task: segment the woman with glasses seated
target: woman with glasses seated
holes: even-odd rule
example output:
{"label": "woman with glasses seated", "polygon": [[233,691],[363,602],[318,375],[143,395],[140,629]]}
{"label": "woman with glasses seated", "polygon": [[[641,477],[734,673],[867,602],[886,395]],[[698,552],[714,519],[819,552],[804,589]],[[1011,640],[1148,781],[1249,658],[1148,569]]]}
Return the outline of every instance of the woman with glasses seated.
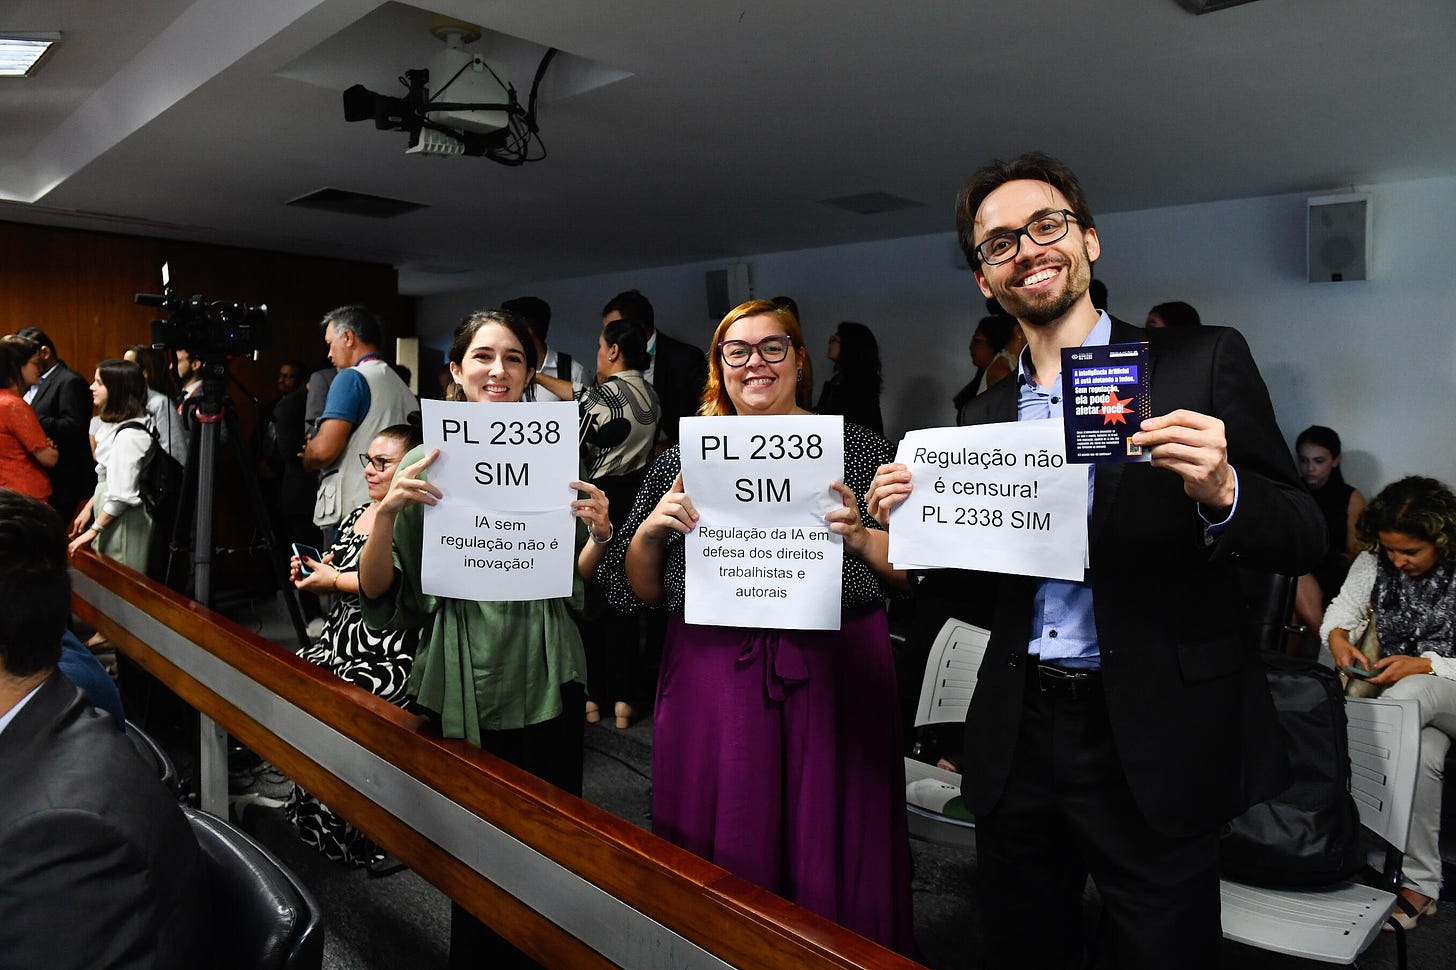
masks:
{"label": "woman with glasses seated", "polygon": [[[298,655],[351,683],[402,707],[407,701],[406,688],[419,638],[419,629],[373,630],[366,627],[360,608],[357,562],[395,471],[404,455],[421,440],[418,427],[405,424],[385,428],[370,442],[368,453],[359,455],[370,501],[354,510],[342,521],[335,544],[318,560],[293,556],[290,562],[290,577],[297,589],[334,598],[318,638]],[[296,785],[284,808],[303,840],[334,861],[356,866],[367,866],[383,856],[371,840]]]}
{"label": "woman with glasses seated", "polygon": [[[655,461],[601,571],[610,602],[626,611],[662,606],[669,612],[655,708],[652,803],[654,832],[737,874],[895,950],[909,955],[913,949],[903,764],[893,665],[881,582],[901,587],[905,578],[887,563],[888,536],[871,520],[860,498],[891,451],[884,439],[857,424],[845,422],[843,481],[824,485],[842,504],[824,516],[830,529],[843,537],[842,622],[838,631],[807,631],[694,625],[684,622],[684,536],[696,526],[699,516],[683,485],[677,446]],[[796,404],[797,377],[806,349],[794,314],[768,301],[751,301],[730,311],[713,335],[701,415],[780,416],[808,413]]]}

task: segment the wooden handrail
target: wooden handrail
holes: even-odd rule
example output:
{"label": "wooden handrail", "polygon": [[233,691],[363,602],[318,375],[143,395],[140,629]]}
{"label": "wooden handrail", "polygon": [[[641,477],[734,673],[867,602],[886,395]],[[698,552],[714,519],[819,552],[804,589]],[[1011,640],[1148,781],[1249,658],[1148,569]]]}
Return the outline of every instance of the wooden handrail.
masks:
{"label": "wooden handrail", "polygon": [[[912,968],[917,964],[789,902],[462,741],[442,739],[426,721],[328,673],[212,611],[111,561],[87,552],[73,559],[74,611],[171,690],[319,798],[382,846],[544,966],[592,968],[617,965],[598,950],[623,953],[603,944],[590,927],[571,932],[477,871],[491,868],[466,851],[447,849],[342,777],[350,774],[344,758],[334,759],[316,736],[333,732],[442,796],[542,857],[681,938],[671,943],[705,950],[706,965],[763,968]],[[659,940],[639,940],[628,966],[672,967]],[[218,681],[239,676],[262,703],[220,694]],[[277,725],[301,720],[318,726],[286,740]]]}

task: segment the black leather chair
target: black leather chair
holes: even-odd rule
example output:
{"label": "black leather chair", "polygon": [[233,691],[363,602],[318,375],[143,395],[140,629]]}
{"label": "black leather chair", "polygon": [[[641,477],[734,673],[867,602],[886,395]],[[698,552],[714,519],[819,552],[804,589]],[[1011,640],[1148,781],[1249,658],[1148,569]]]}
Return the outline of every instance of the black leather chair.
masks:
{"label": "black leather chair", "polygon": [[226,970],[318,970],[322,967],[324,932],[321,911],[312,894],[275,856],[235,826],[203,811],[182,807],[207,861],[212,900],[211,937],[218,956],[217,966]]}
{"label": "black leather chair", "polygon": [[1284,654],[1289,636],[1293,634],[1303,635],[1305,628],[1291,624],[1297,587],[1298,577],[1244,569],[1237,572],[1238,585],[1248,608],[1252,632],[1262,652]]}
{"label": "black leather chair", "polygon": [[150,736],[129,720],[124,725],[125,732],[134,747],[145,763],[153,767],[160,779],[174,797],[181,797],[181,779],[174,764],[164,749]]}

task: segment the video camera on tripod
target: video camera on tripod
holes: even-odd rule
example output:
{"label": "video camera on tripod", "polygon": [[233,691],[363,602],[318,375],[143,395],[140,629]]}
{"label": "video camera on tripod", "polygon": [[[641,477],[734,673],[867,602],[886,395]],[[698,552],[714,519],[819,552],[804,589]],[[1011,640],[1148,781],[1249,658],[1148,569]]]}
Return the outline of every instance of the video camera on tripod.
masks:
{"label": "video camera on tripod", "polygon": [[[223,445],[231,441],[251,509],[253,523],[267,555],[268,572],[285,599],[301,648],[308,641],[294,590],[281,566],[283,559],[257,480],[255,466],[227,395],[231,359],[259,354],[266,339],[267,306],[221,301],[207,302],[200,294],[184,300],[173,293],[168,264],[162,264],[163,294],[135,294],[135,304],[159,307],[169,312],[167,319],[153,321],[152,347],[186,351],[201,375],[201,387],[195,393],[184,391],[181,412],[189,430],[187,460],[169,544],[171,549],[163,581],[174,588],[190,592],[195,600],[211,606],[214,544],[216,468]],[[187,536],[191,536],[191,581],[183,586],[180,571]]]}
{"label": "video camera on tripod", "polygon": [[194,357],[205,361],[224,360],[233,357],[254,355],[264,346],[266,338],[267,305],[251,306],[243,303],[220,301],[207,302],[200,294],[184,299],[175,295],[170,283],[168,264],[162,266],[163,294],[136,293],[135,304],[166,309],[170,314],[166,319],[154,321],[152,327],[152,346],[171,349],[184,348]]}

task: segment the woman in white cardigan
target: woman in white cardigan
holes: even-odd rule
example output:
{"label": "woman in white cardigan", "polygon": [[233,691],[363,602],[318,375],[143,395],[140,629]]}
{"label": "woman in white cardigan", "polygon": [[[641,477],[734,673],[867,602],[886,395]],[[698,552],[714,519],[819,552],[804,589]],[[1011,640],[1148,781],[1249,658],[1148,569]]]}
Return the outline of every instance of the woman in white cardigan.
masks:
{"label": "woman in white cardigan", "polygon": [[139,365],[122,359],[108,359],[99,364],[90,390],[99,412],[90,429],[95,443],[98,483],[94,497],[86,503],[72,525],[71,553],[94,543],[95,551],[142,573],[146,570],[153,521],[140,499],[138,480],[140,461],[152,442],[153,425],[146,411],[147,386]]}
{"label": "woman in white cardigan", "polygon": [[[1358,536],[1367,549],[1356,558],[1340,591],[1327,610],[1321,632],[1337,666],[1352,665],[1376,670],[1368,682],[1383,688],[1382,696],[1419,699],[1422,722],[1421,763],[1396,919],[1409,930],[1420,916],[1434,914],[1441,887],[1442,864],[1438,845],[1444,760],[1456,729],[1456,496],[1447,486],[1431,478],[1409,477],[1388,486],[1369,504],[1357,523]],[[1363,617],[1371,606],[1382,655],[1371,665],[1352,644],[1352,632],[1363,628]]]}

